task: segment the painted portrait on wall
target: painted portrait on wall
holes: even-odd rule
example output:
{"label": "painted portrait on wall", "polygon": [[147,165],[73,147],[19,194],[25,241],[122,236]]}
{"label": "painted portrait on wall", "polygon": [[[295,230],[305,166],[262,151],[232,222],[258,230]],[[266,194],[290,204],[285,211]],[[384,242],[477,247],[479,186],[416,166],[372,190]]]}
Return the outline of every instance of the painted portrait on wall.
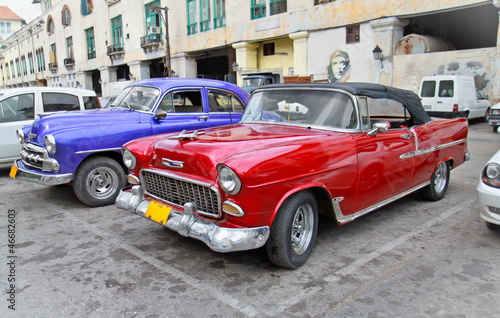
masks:
{"label": "painted portrait on wall", "polygon": [[348,79],[350,71],[350,58],[348,53],[344,51],[340,50],[335,50],[337,51],[333,52],[330,58],[330,62],[327,68],[328,72],[328,78],[331,83],[336,82],[344,82]]}

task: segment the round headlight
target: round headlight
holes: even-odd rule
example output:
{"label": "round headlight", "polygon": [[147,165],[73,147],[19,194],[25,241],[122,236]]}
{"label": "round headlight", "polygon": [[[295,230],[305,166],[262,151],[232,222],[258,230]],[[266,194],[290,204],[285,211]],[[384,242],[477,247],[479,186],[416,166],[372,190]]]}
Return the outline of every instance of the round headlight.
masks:
{"label": "round headlight", "polygon": [[500,188],[500,166],[496,163],[490,163],[485,166],[485,167],[483,171],[482,178],[481,178],[484,183],[491,186],[495,187]]}
{"label": "round headlight", "polygon": [[241,183],[238,177],[231,169],[226,166],[220,166],[218,170],[218,172],[219,184],[224,191],[230,194],[236,194],[240,191],[241,187]]}
{"label": "round headlight", "polygon": [[52,136],[54,135],[46,135],[45,138],[44,137],[46,147],[49,153],[54,154],[56,153],[56,145],[55,138]]}
{"label": "round headlight", "polygon": [[16,132],[17,138],[20,144],[23,144],[25,141],[24,133],[22,129],[17,129]]}
{"label": "round headlight", "polygon": [[136,165],[136,159],[132,152],[130,151],[126,148],[122,147],[122,155],[123,161],[126,167],[130,169],[134,169]]}

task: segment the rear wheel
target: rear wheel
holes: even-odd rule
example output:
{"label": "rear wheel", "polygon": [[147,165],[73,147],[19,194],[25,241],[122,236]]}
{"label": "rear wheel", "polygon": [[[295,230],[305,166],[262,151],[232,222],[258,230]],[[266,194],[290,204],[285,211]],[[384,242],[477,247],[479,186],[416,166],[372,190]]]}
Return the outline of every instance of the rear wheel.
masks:
{"label": "rear wheel", "polygon": [[292,196],[286,200],[280,208],[271,228],[270,236],[266,244],[266,249],[269,259],[275,264],[282,267],[293,269],[302,266],[307,260],[311,254],[316,237],[318,224],[318,219],[317,204],[314,195],[309,191],[302,191]]}
{"label": "rear wheel", "polygon": [[423,198],[432,201],[437,201],[443,198],[447,190],[449,184],[450,168],[449,162],[441,162],[438,166],[434,172],[430,181],[429,185],[421,189],[420,192]]}
{"label": "rear wheel", "polygon": [[73,184],[74,193],[80,201],[89,206],[101,206],[113,204],[121,188],[125,186],[127,181],[124,170],[119,163],[112,159],[107,157],[94,157],[82,163],[77,170]]}
{"label": "rear wheel", "polygon": [[493,132],[498,132],[498,129],[500,126],[493,126]]}
{"label": "rear wheel", "polygon": [[492,230],[499,231],[500,231],[500,225],[495,224],[490,222],[486,222],[487,227]]}
{"label": "rear wheel", "polygon": [[489,120],[489,116],[490,110],[489,107],[486,111],[486,112],[482,119],[484,122],[488,122]]}

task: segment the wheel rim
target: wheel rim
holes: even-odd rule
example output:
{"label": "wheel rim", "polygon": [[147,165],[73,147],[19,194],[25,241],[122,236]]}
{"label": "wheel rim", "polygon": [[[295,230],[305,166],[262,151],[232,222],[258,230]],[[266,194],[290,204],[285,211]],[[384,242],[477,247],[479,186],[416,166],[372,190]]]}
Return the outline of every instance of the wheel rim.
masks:
{"label": "wheel rim", "polygon": [[292,248],[297,255],[302,255],[307,249],[310,243],[313,234],[314,224],[314,215],[312,205],[305,203],[298,208],[293,219],[291,237]]}
{"label": "wheel rim", "polygon": [[447,181],[447,173],[446,164],[444,163],[440,163],[442,164],[439,164],[434,175],[434,188],[436,192],[436,193],[440,193],[445,189]]}
{"label": "wheel rim", "polygon": [[112,169],[105,167],[101,167],[92,170],[89,174],[86,181],[86,187],[88,192],[93,198],[100,199],[105,199],[111,197],[116,191],[118,187],[118,177],[116,173]]}

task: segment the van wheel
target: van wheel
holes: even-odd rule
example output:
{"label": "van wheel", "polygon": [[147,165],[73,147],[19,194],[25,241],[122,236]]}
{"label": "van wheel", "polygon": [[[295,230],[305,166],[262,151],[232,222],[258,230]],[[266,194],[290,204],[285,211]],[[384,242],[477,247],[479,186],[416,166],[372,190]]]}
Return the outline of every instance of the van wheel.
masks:
{"label": "van wheel", "polygon": [[121,188],[125,187],[127,179],[124,171],[120,164],[111,158],[105,157],[94,157],[82,163],[77,170],[73,184],[73,190],[78,199],[85,204],[93,207],[109,205],[113,204]]}
{"label": "van wheel", "polygon": [[489,107],[486,111],[486,112],[482,119],[484,122],[488,122],[489,120],[489,116],[490,110]]}
{"label": "van wheel", "polygon": [[292,269],[302,266],[307,260],[311,254],[316,237],[318,224],[318,217],[317,204],[314,195],[309,191],[303,191],[293,195],[285,201],[280,208],[272,225],[269,239],[266,244],[266,249],[269,259],[275,264],[282,267]]}

